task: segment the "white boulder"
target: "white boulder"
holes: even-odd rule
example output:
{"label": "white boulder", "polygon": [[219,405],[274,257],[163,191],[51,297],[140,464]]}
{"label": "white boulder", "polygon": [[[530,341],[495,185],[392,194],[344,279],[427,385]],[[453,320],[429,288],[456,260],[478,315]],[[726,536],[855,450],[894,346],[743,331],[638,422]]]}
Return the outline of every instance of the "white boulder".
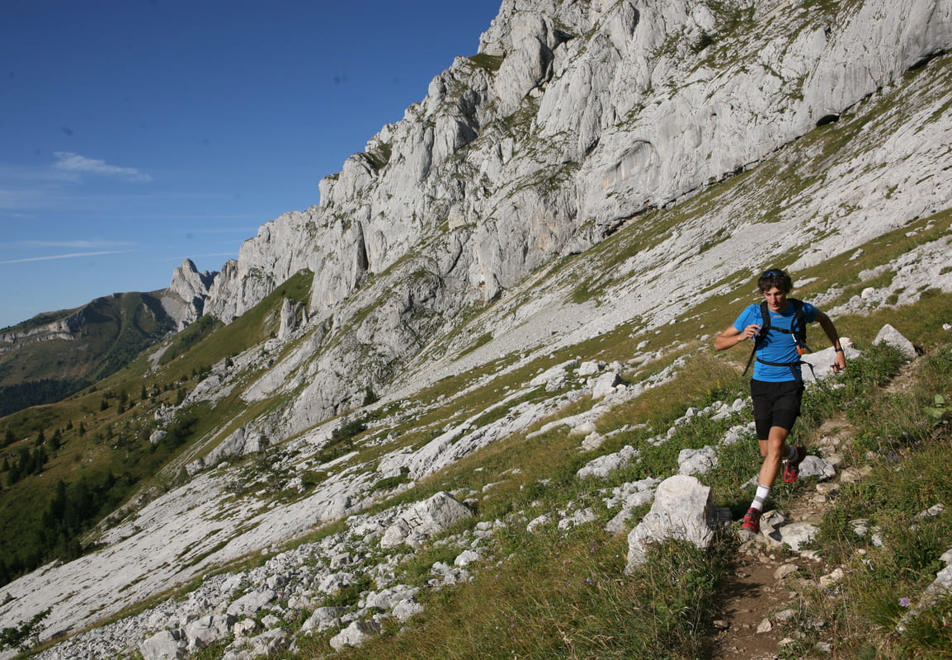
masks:
{"label": "white boulder", "polygon": [[639,456],[640,452],[630,445],[626,445],[620,451],[595,458],[577,471],[576,477],[580,479],[593,477],[598,478],[604,478],[614,471],[629,464]]}
{"label": "white boulder", "polygon": [[712,523],[714,513],[710,488],[701,484],[694,476],[676,475],[665,480],[658,486],[651,510],[629,534],[628,539],[629,548],[625,573],[635,572],[645,562],[647,549],[650,544],[670,539],[685,540],[701,548],[708,547],[714,535]]}
{"label": "white boulder", "polygon": [[894,327],[889,324],[885,324],[880,330],[873,342],[874,345],[885,344],[896,348],[904,358],[911,360],[915,359],[917,355],[914,345]]}
{"label": "white boulder", "polygon": [[428,538],[445,530],[459,521],[473,517],[473,513],[463,504],[445,492],[439,492],[428,499],[414,504],[391,524],[384,533],[379,545],[384,548],[391,548],[406,543],[415,548]]}
{"label": "white boulder", "polygon": [[181,630],[165,630],[157,633],[141,643],[139,648],[144,660],[169,660],[186,657],[187,640]]}
{"label": "white boulder", "polygon": [[679,466],[679,474],[686,475],[704,474],[717,465],[718,459],[716,450],[710,446],[706,446],[701,449],[684,449],[679,452],[678,460]]}

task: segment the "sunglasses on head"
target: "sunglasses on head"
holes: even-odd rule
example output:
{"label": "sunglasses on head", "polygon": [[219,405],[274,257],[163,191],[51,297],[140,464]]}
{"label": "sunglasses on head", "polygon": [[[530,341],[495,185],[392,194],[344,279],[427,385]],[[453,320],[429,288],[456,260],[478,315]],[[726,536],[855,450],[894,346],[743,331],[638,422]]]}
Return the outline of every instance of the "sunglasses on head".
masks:
{"label": "sunglasses on head", "polygon": [[779,275],[781,278],[784,274],[782,270],[776,269],[771,269],[764,272],[761,276],[761,278],[767,278],[778,277]]}

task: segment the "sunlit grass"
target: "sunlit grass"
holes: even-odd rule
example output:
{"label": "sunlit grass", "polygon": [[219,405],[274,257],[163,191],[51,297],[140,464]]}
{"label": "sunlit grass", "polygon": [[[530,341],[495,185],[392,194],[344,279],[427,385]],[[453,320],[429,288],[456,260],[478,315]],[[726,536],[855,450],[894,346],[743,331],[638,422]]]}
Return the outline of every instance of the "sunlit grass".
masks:
{"label": "sunlit grass", "polygon": [[723,575],[725,543],[708,552],[672,541],[652,550],[645,568],[630,577],[623,574],[625,550],[623,538],[608,538],[589,527],[577,529],[567,535],[544,531],[536,534],[513,530],[500,540],[500,553],[514,552],[510,561],[481,570],[473,582],[453,590],[436,593],[427,599],[427,610],[398,633],[391,632],[360,647],[339,653],[344,658],[391,656],[405,658],[647,658],[667,656],[696,657],[705,653],[702,631],[707,629],[713,611],[712,598]]}
{"label": "sunlit grass", "polygon": [[831,563],[844,565],[847,576],[835,597],[819,591],[805,592],[806,606],[834,632],[839,655],[866,656],[873,647],[891,657],[949,657],[952,653],[952,600],[947,593],[933,602],[921,601],[923,592],[944,565],[938,558],[951,547],[952,516],[948,510],[922,517],[930,507],[952,501],[952,482],[948,479],[952,465],[948,416],[918,414],[924,402],[934,401],[936,393],[952,392],[952,352],[947,342],[921,364],[912,381],[898,391],[874,390],[863,395],[857,415],[852,415],[859,453],[872,460],[873,474],[857,483],[844,485],[822,524],[815,548]]}

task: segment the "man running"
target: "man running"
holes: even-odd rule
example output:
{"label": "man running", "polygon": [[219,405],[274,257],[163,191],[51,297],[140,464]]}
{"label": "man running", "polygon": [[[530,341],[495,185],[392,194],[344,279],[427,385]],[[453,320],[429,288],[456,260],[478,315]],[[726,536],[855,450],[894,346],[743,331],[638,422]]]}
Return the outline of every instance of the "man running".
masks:
{"label": "man running", "polygon": [[[812,305],[787,297],[792,287],[792,281],[788,274],[777,268],[762,273],[757,285],[764,298],[764,303],[751,305],[744,309],[735,322],[714,338],[715,350],[728,349],[748,339],[754,339],[756,360],[750,385],[756,431],[763,461],[758,477],[758,487],[753,501],[743,520],[742,527],[754,533],[759,532],[761,514],[783,459],[787,459],[782,480],[792,484],[799,476],[799,465],[807,454],[803,446],[787,446],[785,442],[799,414],[804,387],[800,368],[806,324],[817,320],[835,348],[834,373],[846,368],[845,356],[835,326],[828,316]],[[768,315],[769,324],[765,333],[761,333],[765,311]]]}

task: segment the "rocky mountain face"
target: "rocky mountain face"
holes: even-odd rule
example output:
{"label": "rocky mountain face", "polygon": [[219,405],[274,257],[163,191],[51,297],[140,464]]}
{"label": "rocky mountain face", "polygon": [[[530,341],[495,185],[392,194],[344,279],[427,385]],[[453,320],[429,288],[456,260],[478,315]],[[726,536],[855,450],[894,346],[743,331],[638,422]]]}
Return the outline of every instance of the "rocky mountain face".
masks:
{"label": "rocky mountain face", "polygon": [[[348,406],[368,383],[379,391],[433,337],[457,324],[465,310],[487,304],[515,288],[542,265],[589,248],[650,209],[667,207],[715,182],[750,168],[783,145],[828,122],[947,47],[952,29],[946,2],[855,2],[838,4],[775,2],[507,2],[480,41],[477,56],[458,58],[430,83],[426,97],[368,141],[366,151],[348,158],[340,172],[321,181],[321,205],[285,215],[262,226],[208,288],[205,311],[227,322],[247,311],[293,273],[308,268],[315,276],[309,312],[311,322],[334,329],[358,326],[337,345],[312,345],[306,401],[290,414],[289,430],[300,430]],[[925,208],[855,220],[865,238],[931,209]],[[331,365],[360,363],[362,368],[343,378]],[[753,254],[734,268],[752,267],[767,255]],[[734,224],[758,222],[757,214],[734,217]]]}
{"label": "rocky mountain face", "polygon": [[176,322],[179,330],[196,320],[202,316],[209,289],[213,284],[218,273],[208,271],[200,273],[191,259],[186,259],[179,267],[174,270],[171,283],[167,289],[163,291],[162,304],[166,311]]}
{"label": "rocky mountain face", "polygon": [[[401,555],[380,552],[422,545],[467,515],[458,502],[481,493],[454,493],[386,506],[388,499],[513,434],[578,433],[585,451],[598,451],[601,441],[593,426],[601,416],[675,376],[709,322],[710,304],[737,304],[754,273],[777,264],[799,272],[832,261],[856,281],[826,274],[814,299],[834,317],[914,302],[928,290],[952,291],[952,272],[945,267],[950,248],[952,60],[952,1],[916,0],[713,2],[612,0],[504,1],[473,57],[461,57],[430,83],[426,96],[320,184],[321,204],[268,222],[218,274],[199,274],[188,261],[176,271],[162,306],[181,325],[206,314],[232,324],[262,312],[261,303],[301,270],[314,274],[308,301],[282,301],[271,338],[218,362],[177,408],[154,411],[158,427],[195,405],[212,419],[220,402],[238,396],[244,411],[214,423],[167,471],[188,476],[162,494],[144,495],[98,529],[99,549],[67,564],[51,565],[4,586],[0,627],[22,622],[50,607],[45,636],[74,630],[252,553],[270,552],[267,565],[209,579],[180,603],[168,601],[90,635],[82,652],[106,655],[137,647],[147,658],[195,651],[212,639],[254,640],[259,653],[281,643],[280,625],[257,628],[264,612],[311,610],[324,597],[371,575],[378,588],[363,595],[361,614],[313,610],[311,629],[348,625],[351,640],[368,631],[367,613],[385,609],[399,618],[417,611],[414,591],[394,577]],[[591,345],[610,336],[629,338],[638,349],[610,362],[584,359]],[[633,508],[651,500],[658,480],[617,485],[612,506]],[[595,459],[576,478],[601,477],[639,457],[630,447]],[[852,272],[885,234],[906,237],[908,250]],[[463,532],[453,539],[478,555],[495,527],[529,522],[502,520]],[[285,553],[279,546],[324,524],[344,520],[343,530]],[[439,568],[438,587],[464,579],[469,556]],[[699,413],[724,419],[743,413],[744,401],[722,401]],[[592,519],[581,509],[559,512],[559,530]],[[264,473],[248,477],[241,457],[267,455]],[[469,394],[502,377],[489,402],[472,402]],[[360,446],[348,444],[344,430],[363,419]],[[721,447],[747,429],[739,415]],[[683,461],[716,462],[716,447]],[[562,415],[560,410],[590,400],[584,412]],[[47,657],[67,657],[79,647],[62,646]],[[659,428],[657,444],[674,433]],[[517,478],[516,465],[499,480]]]}

